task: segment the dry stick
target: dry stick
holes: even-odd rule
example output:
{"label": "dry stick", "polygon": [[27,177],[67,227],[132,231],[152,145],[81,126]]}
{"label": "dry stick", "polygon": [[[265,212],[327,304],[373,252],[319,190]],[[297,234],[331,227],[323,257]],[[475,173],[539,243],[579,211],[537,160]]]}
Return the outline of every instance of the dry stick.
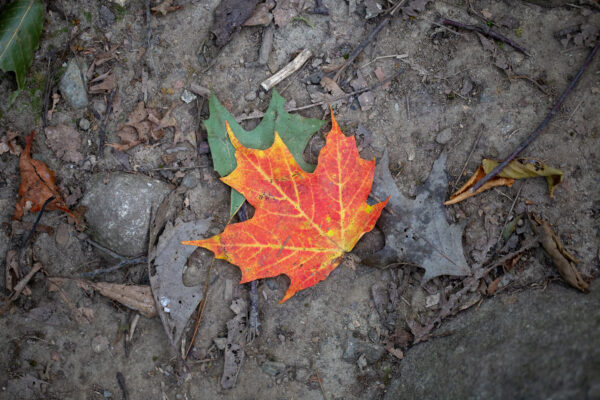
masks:
{"label": "dry stick", "polygon": [[82,277],[89,278],[94,277],[98,275],[115,271],[128,265],[137,264],[146,262],[146,256],[138,256],[140,257],[129,258],[121,260],[119,263],[111,267],[98,269],[81,274]]}
{"label": "dry stick", "polygon": [[470,152],[467,158],[461,171],[452,185],[454,189],[456,188],[458,183],[463,175],[470,160],[481,137],[484,130],[482,126],[473,144]]}
{"label": "dry stick", "polygon": [[[373,90],[391,81],[400,75],[405,71],[403,70],[398,71],[398,72],[382,81],[370,86],[366,88],[361,89],[348,93],[329,99],[299,107],[291,108],[285,108],[285,112],[293,112],[300,111],[322,105],[327,104],[333,103],[339,100],[369,91]],[[237,122],[254,119],[262,118],[264,115],[264,113],[260,112],[243,118],[236,119]]]}
{"label": "dry stick", "polygon": [[441,24],[447,25],[466,30],[477,32],[494,39],[505,43],[516,49],[518,51],[530,57],[530,54],[524,48],[515,42],[508,38],[496,32],[488,27],[480,27],[480,26],[464,24],[459,22],[448,19],[443,19]]}
{"label": "dry stick", "polygon": [[55,197],[51,196],[44,202],[32,227],[23,241],[21,247],[21,249],[25,248],[32,236],[35,231],[45,209],[49,203],[55,199]]}
{"label": "dry stick", "polygon": [[595,46],[585,60],[583,64],[569,85],[564,91],[549,113],[536,129],[515,149],[511,155],[510,155],[488,174],[476,183],[469,191],[472,193],[479,189],[484,184],[494,177],[512,161],[532,142],[533,142],[558,111],[567,97],[574,88],[584,72],[587,68],[600,47],[600,38]]}
{"label": "dry stick", "polygon": [[105,133],[107,121],[112,109],[113,102],[115,93],[116,93],[116,89],[113,89],[109,96],[107,104],[106,112],[103,119],[100,129],[99,136],[100,136],[99,141],[99,158],[103,159],[104,155],[104,151]]}
{"label": "dry stick", "polygon": [[195,342],[195,340],[199,327],[200,322],[205,308],[208,297],[210,274],[213,267],[215,258],[213,258],[209,267],[205,281],[204,285],[203,294],[203,298],[200,304],[198,305],[197,310],[196,320],[194,326],[193,333],[188,347],[183,360],[186,360]]}
{"label": "dry stick", "polygon": [[41,269],[42,265],[41,263],[35,263],[29,273],[16,284],[14,288],[14,293],[8,298],[4,302],[4,303],[0,309],[0,316],[4,314],[8,310],[10,305],[13,301],[17,299],[27,284],[36,273]]}
{"label": "dry stick", "polygon": [[338,82],[340,76],[343,72],[356,58],[362,51],[375,37],[390,21],[393,15],[404,1],[402,1],[389,12],[383,19],[379,24],[367,37],[350,55],[347,60],[337,72],[332,79],[336,82]]}

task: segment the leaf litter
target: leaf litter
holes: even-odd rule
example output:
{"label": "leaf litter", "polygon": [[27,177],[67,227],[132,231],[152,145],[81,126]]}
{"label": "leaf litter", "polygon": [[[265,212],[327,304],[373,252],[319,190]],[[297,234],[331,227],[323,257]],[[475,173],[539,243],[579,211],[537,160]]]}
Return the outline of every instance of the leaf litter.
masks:
{"label": "leaf litter", "polygon": [[46,140],[47,145],[54,151],[59,158],[66,162],[77,163],[83,160],[83,156],[80,151],[81,143],[81,136],[78,131],[74,127],[63,124],[61,124],[54,126],[45,128]]}

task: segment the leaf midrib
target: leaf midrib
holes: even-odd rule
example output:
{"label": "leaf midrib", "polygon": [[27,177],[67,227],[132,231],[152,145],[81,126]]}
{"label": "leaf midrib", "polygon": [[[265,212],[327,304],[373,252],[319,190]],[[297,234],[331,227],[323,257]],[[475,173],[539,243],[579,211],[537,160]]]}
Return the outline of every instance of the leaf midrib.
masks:
{"label": "leaf midrib", "polygon": [[0,61],[1,63],[6,53],[10,47],[21,27],[25,19],[29,13],[34,3],[34,0],[30,0],[29,5],[28,3],[27,9],[24,13],[20,21],[11,37],[0,56]]}

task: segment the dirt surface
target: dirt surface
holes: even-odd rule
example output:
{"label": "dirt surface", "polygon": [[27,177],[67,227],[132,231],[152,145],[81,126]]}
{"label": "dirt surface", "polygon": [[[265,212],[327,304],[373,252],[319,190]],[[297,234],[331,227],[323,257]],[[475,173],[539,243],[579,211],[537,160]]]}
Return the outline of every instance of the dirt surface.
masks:
{"label": "dirt surface", "polygon": [[[116,373],[122,374],[130,398],[317,399],[382,398],[401,367],[401,355],[419,333],[414,321],[424,326],[442,313],[442,305],[434,301],[441,291],[456,293],[472,284],[461,278],[439,277],[422,286],[423,269],[408,264],[364,266],[358,258],[382,248],[386,237],[377,229],[362,238],[353,254],[324,281],[278,305],[290,281],[285,276],[259,281],[260,336],[245,346],[245,355],[234,389],[221,389],[224,354],[218,347],[234,314],[229,308],[234,298],[248,298],[248,285],[239,286],[240,269],[223,261],[214,262],[207,304],[192,353],[184,366],[168,340],[159,318],[140,318],[131,341],[124,345],[134,312],[96,293],[85,292],[75,284],[52,288],[46,276],[79,277],[86,272],[115,265],[120,260],[89,243],[99,234],[91,229],[79,231],[66,215],[56,211],[44,213],[40,223],[53,229],[35,233],[22,255],[25,273],[37,261],[43,268],[0,320],[0,390],[11,398],[87,399],[124,398]],[[342,64],[353,49],[379,24],[381,16],[365,19],[374,1],[323,1],[330,15],[310,13],[315,5],[309,0],[299,17],[282,26],[274,26],[273,48],[264,67],[257,63],[265,26],[245,27],[233,33],[230,43],[218,49],[210,30],[218,0],[174,2],[181,9],[151,15],[148,25],[144,1],[128,0],[123,7],[104,1],[60,1],[48,8],[41,44],[28,75],[27,86],[12,106],[0,105],[0,138],[14,130],[21,147],[28,132],[37,131],[31,154],[55,171],[58,186],[69,207],[76,210],[93,184],[108,184],[116,171],[159,180],[161,187],[180,188],[185,204],[171,220],[213,219],[207,234],[220,233],[229,218],[229,191],[212,168],[202,121],[208,118],[208,99],[199,96],[188,104],[179,99],[193,83],[211,89],[234,116],[265,110],[271,97],[258,86],[306,48],[314,54],[303,67],[276,87],[296,107],[309,104],[325,90],[318,84],[325,65]],[[600,13],[596,3],[547,8],[525,2],[483,0],[478,2],[432,1],[412,17],[397,14],[342,75],[339,87],[349,94],[358,71],[370,86],[379,82],[375,71],[386,76],[403,71],[389,86],[374,89],[370,108],[353,96],[333,110],[344,133],[356,135],[363,159],[380,158],[387,149],[391,171],[402,194],[413,198],[440,154],[445,151],[451,192],[475,171],[482,157],[504,158],[539,124],[590,52],[578,29],[583,25],[599,29]],[[462,247],[473,273],[506,253],[518,252],[525,233],[504,253],[495,251],[506,222],[528,210],[548,221],[579,262],[578,267],[586,280],[598,275],[600,193],[598,185],[600,146],[600,59],[595,60],[547,129],[524,153],[564,171],[564,180],[551,199],[543,179],[517,181],[512,188],[495,189],[448,208],[448,221],[465,224]],[[117,87],[106,125],[106,144],[120,144],[119,129],[140,101],[164,116],[170,109],[178,128],[163,128],[162,134],[123,152],[107,146],[99,150],[99,133],[111,90],[91,89],[97,83],[88,83],[88,107],[76,110],[62,97],[55,107],[49,126],[65,125],[78,131],[82,144],[68,152],[47,139],[41,119],[48,64],[46,56],[53,48],[58,58],[52,94],[58,92],[58,81],[73,58],[85,74],[101,52],[112,51],[115,57],[96,66],[91,79],[110,71]],[[505,296],[534,287],[565,285],[546,254],[538,247],[525,251],[509,274],[498,268],[461,294],[453,313],[484,302],[499,302],[488,289],[495,279],[502,279],[497,292]],[[6,152],[0,155],[0,265],[5,265],[7,252],[20,246],[36,215],[26,214],[23,224],[11,221],[20,180],[18,156]],[[439,26],[440,17],[493,28],[528,49],[529,57],[504,44],[484,41],[474,33]],[[120,283],[149,284],[145,262],[97,276],[94,280]],[[183,280],[201,290],[212,254],[198,249],[193,256],[198,277],[189,276]],[[128,197],[127,217],[142,221],[137,236],[146,238],[151,206],[136,211]],[[314,163],[329,128],[328,123],[311,141],[305,153],[306,160]],[[117,218],[106,226],[112,244],[124,230],[131,240],[132,226]],[[97,194],[87,208],[109,209],[119,198]],[[3,99],[16,88],[13,75],[3,73],[0,88]],[[300,112],[305,116],[328,120],[327,109],[315,107]],[[554,37],[557,32],[575,26],[571,36]],[[247,130],[257,125],[258,119],[242,122]],[[0,286],[6,288],[5,274],[0,274]]]}

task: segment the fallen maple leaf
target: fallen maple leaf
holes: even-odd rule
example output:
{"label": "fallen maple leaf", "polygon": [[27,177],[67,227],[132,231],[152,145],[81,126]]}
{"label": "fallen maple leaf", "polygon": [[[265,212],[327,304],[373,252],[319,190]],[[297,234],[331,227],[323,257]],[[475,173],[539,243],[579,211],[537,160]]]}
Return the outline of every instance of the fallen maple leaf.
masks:
{"label": "fallen maple leaf", "polygon": [[226,124],[229,137],[236,151],[237,168],[221,180],[243,194],[256,211],[252,219],[227,226],[224,232],[209,239],[182,242],[186,244],[207,248],[215,253],[215,257],[226,260],[240,267],[242,274],[241,283],[263,278],[286,274],[292,282],[281,302],[286,301],[298,291],[309,287],[326,278],[341,262],[343,254],[351,250],[363,234],[372,230],[388,200],[372,205],[365,203],[372,186],[375,162],[360,159],[354,137],[344,137],[332,114],[332,128],[327,137],[326,145],[321,151],[315,173],[310,173],[303,171],[276,132],[273,145],[265,150],[250,149],[243,147]]}
{"label": "fallen maple leaf", "polygon": [[78,220],[78,219],[67,207],[61,197],[55,184],[55,177],[54,172],[50,170],[44,162],[31,158],[31,147],[35,132],[33,131],[26,139],[26,144],[25,149],[21,153],[19,165],[20,166],[21,182],[18,193],[19,200],[16,205],[13,219],[20,220],[27,209],[31,212],[35,212],[40,211],[43,205],[49,198],[54,197],[46,206],[45,210],[61,210]]}

